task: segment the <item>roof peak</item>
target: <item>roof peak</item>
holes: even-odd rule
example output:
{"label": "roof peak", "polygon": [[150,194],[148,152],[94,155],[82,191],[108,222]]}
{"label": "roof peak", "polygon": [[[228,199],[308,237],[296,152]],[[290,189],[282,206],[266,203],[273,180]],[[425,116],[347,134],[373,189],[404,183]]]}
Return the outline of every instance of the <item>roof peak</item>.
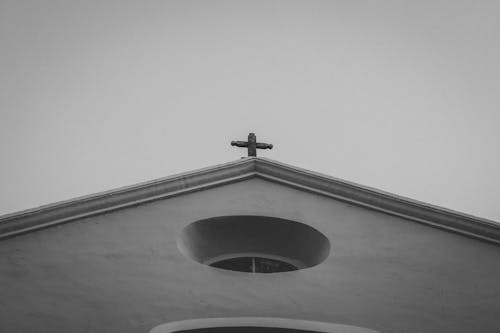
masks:
{"label": "roof peak", "polygon": [[500,244],[500,223],[418,201],[308,170],[303,169],[267,158],[252,156],[217,165],[115,189],[0,216],[0,239],[9,237],[86,217],[136,205],[218,186],[237,182],[256,177],[299,189],[357,205],[469,236]]}

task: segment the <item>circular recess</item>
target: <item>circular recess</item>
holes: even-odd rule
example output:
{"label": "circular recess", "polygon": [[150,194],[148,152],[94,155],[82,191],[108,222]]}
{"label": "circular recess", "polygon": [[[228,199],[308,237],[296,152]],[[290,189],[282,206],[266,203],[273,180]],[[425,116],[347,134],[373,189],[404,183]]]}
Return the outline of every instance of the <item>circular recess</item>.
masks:
{"label": "circular recess", "polygon": [[223,269],[240,271],[244,272],[263,273],[271,273],[291,271],[297,270],[299,268],[292,264],[281,260],[260,257],[258,256],[249,256],[247,257],[244,256],[240,257],[225,259],[211,263],[210,266]]}
{"label": "circular recess", "polygon": [[200,220],[192,223],[185,227],[178,238],[178,246],[182,253],[195,261],[218,268],[236,271],[255,273],[273,273],[290,271],[307,268],[317,265],[326,259],[330,250],[329,240],[321,233],[315,229],[305,224],[285,219],[263,216],[249,216],[223,216]]}

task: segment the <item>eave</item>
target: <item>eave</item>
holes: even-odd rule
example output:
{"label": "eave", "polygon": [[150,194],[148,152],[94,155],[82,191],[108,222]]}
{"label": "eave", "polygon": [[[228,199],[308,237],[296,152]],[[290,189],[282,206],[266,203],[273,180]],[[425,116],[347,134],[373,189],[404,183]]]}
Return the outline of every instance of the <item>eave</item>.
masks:
{"label": "eave", "polygon": [[500,224],[493,221],[446,209],[331,177],[260,157],[250,157],[232,162],[117,189],[2,216],[0,220],[0,239],[2,239],[83,218],[145,203],[237,182],[256,177],[368,208],[457,233],[495,243],[500,245]]}

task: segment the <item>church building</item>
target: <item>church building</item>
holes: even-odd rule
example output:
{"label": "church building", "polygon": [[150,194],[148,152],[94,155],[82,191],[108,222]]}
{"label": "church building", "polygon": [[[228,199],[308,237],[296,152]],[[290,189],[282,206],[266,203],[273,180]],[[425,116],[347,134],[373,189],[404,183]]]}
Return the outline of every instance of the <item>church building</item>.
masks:
{"label": "church building", "polygon": [[496,333],[500,332],[500,224],[256,156],[255,148],[273,148],[250,137],[248,142],[235,141],[232,145],[249,147],[249,156],[232,162],[45,206],[0,217],[0,332],[24,333],[30,332],[177,333],[302,333],[311,332],[334,333]]}

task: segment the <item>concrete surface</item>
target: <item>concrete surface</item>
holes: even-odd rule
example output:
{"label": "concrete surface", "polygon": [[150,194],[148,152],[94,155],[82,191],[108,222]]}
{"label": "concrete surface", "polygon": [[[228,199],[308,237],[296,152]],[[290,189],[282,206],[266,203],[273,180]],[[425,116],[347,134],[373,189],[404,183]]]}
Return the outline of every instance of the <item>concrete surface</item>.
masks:
{"label": "concrete surface", "polygon": [[[496,333],[500,331],[500,246],[337,201],[258,179],[246,181],[109,213],[0,241],[0,332],[147,332],[157,325],[180,320],[213,317],[275,317],[311,320],[364,327],[384,333],[469,332]],[[308,224],[329,237],[332,252],[323,263],[308,269],[276,274],[253,274],[215,269],[186,258],[177,248],[176,240],[183,228],[194,221],[220,215],[259,215],[279,217]]]}

